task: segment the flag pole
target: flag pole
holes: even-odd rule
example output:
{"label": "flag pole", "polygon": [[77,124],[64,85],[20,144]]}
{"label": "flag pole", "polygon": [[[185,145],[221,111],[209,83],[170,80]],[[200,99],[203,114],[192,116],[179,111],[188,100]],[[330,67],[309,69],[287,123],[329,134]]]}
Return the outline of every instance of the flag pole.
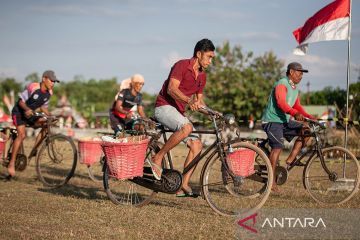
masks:
{"label": "flag pole", "polygon": [[348,38],[348,50],[347,69],[347,85],[346,104],[346,110],[345,129],[345,136],[344,147],[347,148],[348,134],[348,121],[350,116],[349,115],[349,94],[350,76],[350,64],[351,50],[350,52],[351,46],[351,16],[352,4],[352,0],[349,1],[350,6],[349,19]]}

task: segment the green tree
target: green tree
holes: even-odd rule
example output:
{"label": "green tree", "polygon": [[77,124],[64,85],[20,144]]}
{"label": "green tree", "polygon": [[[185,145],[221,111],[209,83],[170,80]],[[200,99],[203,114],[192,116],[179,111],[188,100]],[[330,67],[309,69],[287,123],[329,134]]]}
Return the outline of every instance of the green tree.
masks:
{"label": "green tree", "polygon": [[231,112],[239,119],[243,119],[248,120],[250,115],[254,115],[255,119],[260,119],[272,87],[274,82],[281,77],[281,69],[283,65],[282,61],[278,60],[273,52],[268,52],[261,56],[253,58],[253,52],[243,52],[240,46],[231,47],[229,42],[225,42],[222,46],[216,48],[216,56],[208,71],[207,85],[205,91],[206,101],[209,106],[222,112]]}
{"label": "green tree", "polygon": [[25,79],[26,82],[31,82],[29,83],[34,82],[40,82],[41,79],[40,78],[38,74],[39,73],[33,72],[35,73],[32,73],[26,76]]}

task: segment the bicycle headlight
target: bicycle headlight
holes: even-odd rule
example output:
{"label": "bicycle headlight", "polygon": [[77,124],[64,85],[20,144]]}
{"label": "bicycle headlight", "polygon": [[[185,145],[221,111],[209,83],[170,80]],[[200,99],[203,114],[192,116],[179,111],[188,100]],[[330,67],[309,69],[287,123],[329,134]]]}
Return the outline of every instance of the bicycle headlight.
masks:
{"label": "bicycle headlight", "polygon": [[228,114],[224,115],[224,117],[225,123],[231,125],[235,123],[235,116],[232,114]]}

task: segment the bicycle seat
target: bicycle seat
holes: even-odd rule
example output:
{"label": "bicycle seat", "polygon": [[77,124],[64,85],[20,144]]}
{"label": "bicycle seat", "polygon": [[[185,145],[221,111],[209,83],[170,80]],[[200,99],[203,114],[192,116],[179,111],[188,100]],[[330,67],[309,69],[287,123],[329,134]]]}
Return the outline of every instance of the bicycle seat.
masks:
{"label": "bicycle seat", "polygon": [[154,123],[155,121],[155,125],[156,129],[163,130],[165,130],[165,126],[164,126],[159,122],[157,121],[155,117],[150,117],[150,118]]}

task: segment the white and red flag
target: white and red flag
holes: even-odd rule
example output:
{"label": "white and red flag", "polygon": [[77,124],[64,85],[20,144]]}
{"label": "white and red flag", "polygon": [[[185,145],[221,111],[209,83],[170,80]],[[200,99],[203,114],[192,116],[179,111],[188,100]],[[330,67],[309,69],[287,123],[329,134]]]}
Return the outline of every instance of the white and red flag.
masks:
{"label": "white and red flag", "polygon": [[314,15],[305,22],[304,26],[297,29],[292,33],[299,44],[295,50],[294,49],[294,54],[299,55],[305,55],[308,47],[308,43],[323,41],[338,40],[347,40],[349,36],[350,14],[350,0],[336,0],[331,3],[320,10]]}

